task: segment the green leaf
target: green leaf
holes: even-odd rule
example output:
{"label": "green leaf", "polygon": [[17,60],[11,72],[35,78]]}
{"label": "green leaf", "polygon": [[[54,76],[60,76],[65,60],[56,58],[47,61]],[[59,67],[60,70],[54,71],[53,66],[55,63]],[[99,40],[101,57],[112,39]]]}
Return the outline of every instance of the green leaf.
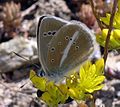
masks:
{"label": "green leaf", "polygon": [[98,85],[104,81],[105,77],[106,76],[99,76],[95,78],[92,83],[93,83],[92,87],[94,87]]}
{"label": "green leaf", "polygon": [[[120,49],[120,43],[119,38],[119,34],[116,33],[116,30],[119,31],[116,29],[115,29],[111,31],[110,39],[108,48],[110,49],[108,50],[115,49]],[[104,47],[105,47],[106,37],[107,37],[108,29],[103,29],[102,32],[102,34],[96,35],[96,39],[99,44]]]}
{"label": "green leaf", "polygon": [[118,11],[120,14],[120,0],[118,0]]}
{"label": "green leaf", "polygon": [[79,71],[80,75],[80,80],[83,81],[84,81],[84,78],[86,78],[86,73],[82,65],[80,68],[80,73]]}
{"label": "green leaf", "polygon": [[118,29],[114,29],[116,30],[113,30],[114,39],[120,44],[120,30]]}
{"label": "green leaf", "polygon": [[107,25],[109,25],[111,15],[108,13],[107,12],[106,17],[102,17],[99,19]]}
{"label": "green leaf", "polygon": [[71,88],[70,87],[69,91],[68,91],[71,98],[77,100],[85,100],[85,96],[84,92],[81,91],[77,88],[73,88],[75,87]]}
{"label": "green leaf", "polygon": [[57,107],[58,106],[58,102],[55,102],[57,101],[53,99],[55,98],[51,98],[51,94],[50,96],[49,92],[44,92],[46,93],[42,94],[41,98],[45,103],[46,101],[46,104],[50,107]]}
{"label": "green leaf", "polygon": [[97,75],[103,75],[104,65],[104,61],[102,57],[101,59],[100,59],[95,62],[96,70]]}
{"label": "green leaf", "polygon": [[36,88],[42,91],[45,91],[46,83],[46,79],[42,77],[37,76],[35,72],[32,70],[30,72],[30,77],[29,77],[33,84]]}
{"label": "green leaf", "polygon": [[87,92],[92,93],[95,91],[100,90],[104,87],[104,84],[102,84],[100,85],[90,89],[86,89]]}
{"label": "green leaf", "polygon": [[89,60],[85,62],[82,66],[83,66],[84,70],[88,70],[89,68],[92,64]]}
{"label": "green leaf", "polygon": [[[97,89],[100,90],[101,89],[100,86],[101,88],[101,83],[104,81],[105,77],[103,76],[98,76],[100,77],[96,77],[93,81],[92,80],[90,84],[88,84],[88,85],[85,90],[86,90],[86,92],[92,93],[97,90]],[[99,88],[100,89],[98,89],[98,88]]]}
{"label": "green leaf", "polygon": [[119,22],[120,18],[120,12],[118,10],[116,14],[115,13],[114,22],[115,23],[114,26],[115,28],[120,29],[120,20]]}

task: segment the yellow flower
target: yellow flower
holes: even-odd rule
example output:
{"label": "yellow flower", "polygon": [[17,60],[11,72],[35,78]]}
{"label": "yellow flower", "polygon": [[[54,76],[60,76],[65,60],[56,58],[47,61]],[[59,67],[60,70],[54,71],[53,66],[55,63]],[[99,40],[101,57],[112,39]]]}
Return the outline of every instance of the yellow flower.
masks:
{"label": "yellow flower", "polygon": [[[104,62],[103,59],[98,60],[95,64],[91,64],[91,62],[86,62],[88,63],[80,67],[80,72],[79,70],[80,78],[80,83],[78,87],[81,88],[82,91],[91,93],[97,90],[100,90],[103,86],[102,82],[104,81],[105,77],[103,73],[104,66]],[[87,69],[86,67],[87,65]]]}
{"label": "yellow flower", "polygon": [[79,75],[78,73],[75,73],[68,78],[66,80],[66,84],[69,88],[68,92],[70,97],[76,100],[76,101],[85,100],[90,97],[91,97],[91,93],[95,92],[94,91],[102,89],[103,85],[102,82],[103,82],[105,78],[103,70],[104,70],[104,61],[103,59],[99,59],[95,64],[93,64],[89,61],[88,61],[83,65],[80,67]]}

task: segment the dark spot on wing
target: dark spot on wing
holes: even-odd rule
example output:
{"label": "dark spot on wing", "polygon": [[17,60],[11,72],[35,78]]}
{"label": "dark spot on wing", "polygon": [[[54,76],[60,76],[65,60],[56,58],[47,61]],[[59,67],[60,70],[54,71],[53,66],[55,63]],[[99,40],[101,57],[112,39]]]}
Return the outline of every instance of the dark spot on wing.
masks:
{"label": "dark spot on wing", "polygon": [[72,37],[69,39],[72,40]]}
{"label": "dark spot on wing", "polygon": [[55,50],[55,48],[53,46],[50,50],[52,51],[50,52],[54,52]]}
{"label": "dark spot on wing", "polygon": [[56,31],[54,31],[53,30],[52,35],[55,35]]}
{"label": "dark spot on wing", "polygon": [[54,62],[56,60],[52,59],[51,58],[51,62]]}
{"label": "dark spot on wing", "polygon": [[75,49],[78,50],[79,48],[79,46],[75,46]]}
{"label": "dark spot on wing", "polygon": [[51,35],[53,33],[50,31],[48,31],[48,35]]}
{"label": "dark spot on wing", "polygon": [[74,45],[77,43],[74,41],[73,44]]}
{"label": "dark spot on wing", "polygon": [[68,40],[69,38],[69,36],[67,36],[66,35],[65,40]]}
{"label": "dark spot on wing", "polygon": [[46,37],[47,35],[47,33],[45,31],[43,34],[43,37]]}

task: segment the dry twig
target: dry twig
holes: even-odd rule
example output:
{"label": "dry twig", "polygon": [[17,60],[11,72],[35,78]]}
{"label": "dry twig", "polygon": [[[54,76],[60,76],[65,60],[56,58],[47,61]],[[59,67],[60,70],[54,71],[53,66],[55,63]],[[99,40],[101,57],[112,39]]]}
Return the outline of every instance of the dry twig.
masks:
{"label": "dry twig", "polygon": [[104,53],[104,62],[105,64],[107,59],[108,53],[108,47],[110,39],[111,32],[113,27],[113,22],[114,18],[117,8],[118,0],[114,0],[114,2],[111,15],[109,24],[109,28],[106,40],[105,45],[105,46],[104,50],[105,48]]}

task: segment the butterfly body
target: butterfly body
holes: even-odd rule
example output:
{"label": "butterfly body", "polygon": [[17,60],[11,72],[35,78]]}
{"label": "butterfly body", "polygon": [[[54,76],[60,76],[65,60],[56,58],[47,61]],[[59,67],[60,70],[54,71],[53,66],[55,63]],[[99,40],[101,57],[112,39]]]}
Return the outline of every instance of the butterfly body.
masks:
{"label": "butterfly body", "polygon": [[83,23],[75,21],[71,21],[69,22],[59,18],[52,16],[44,16],[39,21],[37,33],[37,39],[38,51],[39,59],[43,69],[45,72],[47,77],[51,80],[58,81],[66,76],[78,68],[79,68],[79,66],[93,55],[94,50],[95,46],[94,47],[95,42],[95,38],[94,35]]}

